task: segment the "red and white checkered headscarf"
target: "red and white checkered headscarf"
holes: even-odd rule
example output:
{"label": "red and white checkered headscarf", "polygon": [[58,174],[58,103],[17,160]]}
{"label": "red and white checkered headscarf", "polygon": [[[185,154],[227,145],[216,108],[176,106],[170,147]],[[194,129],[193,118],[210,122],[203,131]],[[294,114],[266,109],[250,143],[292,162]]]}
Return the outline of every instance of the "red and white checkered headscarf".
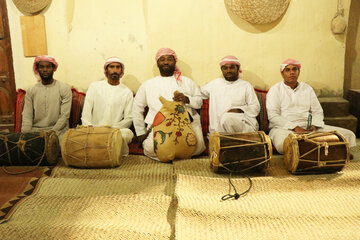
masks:
{"label": "red and white checkered headscarf", "polygon": [[38,81],[41,81],[41,78],[39,73],[36,67],[37,63],[40,62],[49,62],[53,64],[54,64],[54,71],[56,71],[58,67],[58,64],[53,57],[46,55],[39,55],[41,56],[37,56],[34,60],[33,67],[34,76],[35,75]]}
{"label": "red and white checkered headscarf", "polygon": [[283,70],[284,70],[286,66],[291,65],[297,66],[299,70],[301,69],[301,65],[299,61],[292,59],[288,59],[286,60],[281,64],[280,65],[280,71],[283,72]]}
{"label": "red and white checkered headscarf", "polygon": [[106,76],[106,70],[107,66],[111,64],[112,63],[119,63],[121,65],[122,69],[121,73],[120,74],[120,79],[124,74],[124,69],[125,67],[123,62],[118,58],[114,56],[109,58],[108,58],[105,63],[104,66],[104,73]]}
{"label": "red and white checkered headscarf", "polygon": [[242,72],[241,67],[241,65],[239,61],[236,57],[231,55],[226,55],[228,56],[223,57],[219,63],[219,64],[222,68],[223,65],[230,64],[234,64],[238,66],[239,67],[239,71],[240,73]]}
{"label": "red and white checkered headscarf", "polygon": [[[158,61],[160,57],[170,55],[174,57],[176,63],[178,61],[176,54],[172,49],[168,48],[162,48],[158,50],[156,54],[155,60]],[[181,78],[181,72],[179,68],[175,65],[175,70],[174,75],[178,85],[180,85],[182,81]]]}

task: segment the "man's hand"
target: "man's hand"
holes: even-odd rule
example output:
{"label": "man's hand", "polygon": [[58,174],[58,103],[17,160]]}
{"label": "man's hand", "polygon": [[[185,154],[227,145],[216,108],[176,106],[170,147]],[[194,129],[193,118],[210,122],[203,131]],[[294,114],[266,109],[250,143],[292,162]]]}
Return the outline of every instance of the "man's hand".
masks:
{"label": "man's hand", "polygon": [[228,112],[237,113],[243,113],[245,112],[241,109],[231,109],[229,110],[228,111]]}
{"label": "man's hand", "polygon": [[178,92],[175,92],[174,95],[173,100],[179,102],[183,102],[185,104],[189,104],[190,102],[189,98],[182,93]]}
{"label": "man's hand", "polygon": [[317,128],[316,126],[312,125],[311,126],[308,131],[311,132],[316,132]]}
{"label": "man's hand", "polygon": [[297,126],[292,130],[296,133],[306,133],[307,131],[305,129],[298,126]]}

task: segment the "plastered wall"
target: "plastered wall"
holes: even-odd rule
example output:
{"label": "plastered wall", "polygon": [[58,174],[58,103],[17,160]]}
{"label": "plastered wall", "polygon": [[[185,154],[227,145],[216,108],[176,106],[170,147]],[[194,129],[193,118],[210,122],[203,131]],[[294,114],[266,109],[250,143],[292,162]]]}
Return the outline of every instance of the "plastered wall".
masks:
{"label": "plastered wall", "polygon": [[[290,0],[290,4],[284,15],[274,23],[263,25],[250,24],[231,12],[226,6],[223,0],[130,0],[53,0],[50,6],[41,13],[45,15],[48,53],[56,58],[60,65],[54,77],[82,90],[86,90],[90,83],[104,78],[102,66],[106,58],[115,55],[122,59],[126,64],[125,74],[122,80],[135,93],[142,82],[158,74],[154,58],[156,51],[162,47],[169,47],[175,50],[179,58],[178,66],[186,76],[190,77],[200,86],[221,75],[218,63],[223,56],[230,54],[237,56],[242,64],[243,72],[242,78],[248,81],[255,87],[265,89],[282,80],[279,71],[279,64],[288,57],[300,60],[303,66],[299,80],[309,83],[315,90],[319,96],[339,96],[343,95],[344,73],[344,63],[346,34],[334,35],[330,29],[330,22],[336,12],[337,0]],[[20,22],[19,18],[23,15],[16,7],[11,0],[7,0],[7,4],[12,44],[16,84],[17,88],[27,88],[36,82],[31,67],[34,58],[23,56]],[[342,0],[346,19],[349,12],[350,0]]]}

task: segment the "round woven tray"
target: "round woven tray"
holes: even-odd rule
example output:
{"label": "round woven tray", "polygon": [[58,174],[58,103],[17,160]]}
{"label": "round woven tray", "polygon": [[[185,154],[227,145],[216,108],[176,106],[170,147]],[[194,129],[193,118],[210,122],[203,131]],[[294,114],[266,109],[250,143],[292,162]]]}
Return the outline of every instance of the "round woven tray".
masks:
{"label": "round woven tray", "polygon": [[34,14],[39,12],[49,5],[51,1],[52,0],[13,0],[14,3],[19,10],[24,13],[30,14]]}
{"label": "round woven tray", "polygon": [[278,19],[284,12],[287,8],[290,0],[225,0],[225,4],[237,15],[249,22],[255,24],[265,24],[270,23]]}

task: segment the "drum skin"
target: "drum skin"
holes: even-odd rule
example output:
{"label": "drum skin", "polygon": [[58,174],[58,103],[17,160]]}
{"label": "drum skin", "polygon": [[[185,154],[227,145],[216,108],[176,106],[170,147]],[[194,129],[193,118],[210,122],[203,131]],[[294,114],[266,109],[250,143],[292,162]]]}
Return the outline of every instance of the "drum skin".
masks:
{"label": "drum skin", "polygon": [[14,133],[0,132],[0,165],[5,166],[34,166],[38,165],[43,166],[54,166],[58,163],[60,152],[59,139],[54,131],[43,131],[39,132],[19,133]]}
{"label": "drum skin", "polygon": [[265,172],[272,157],[272,146],[270,138],[262,131],[246,133],[221,133],[215,132],[210,135],[209,153],[211,160],[211,168],[216,172],[249,172],[247,171]]}
{"label": "drum skin", "polygon": [[284,141],[284,159],[287,169],[294,174],[308,174],[331,173],[341,171],[345,165],[349,160],[349,145],[341,134],[335,131],[331,132],[322,132],[306,134],[299,134],[299,135],[291,133]]}
{"label": "drum skin", "polygon": [[61,146],[62,157],[66,165],[70,166],[88,168],[103,168],[120,166],[121,160],[122,138],[120,129],[108,127],[78,127],[80,128],[70,129],[64,134]]}

